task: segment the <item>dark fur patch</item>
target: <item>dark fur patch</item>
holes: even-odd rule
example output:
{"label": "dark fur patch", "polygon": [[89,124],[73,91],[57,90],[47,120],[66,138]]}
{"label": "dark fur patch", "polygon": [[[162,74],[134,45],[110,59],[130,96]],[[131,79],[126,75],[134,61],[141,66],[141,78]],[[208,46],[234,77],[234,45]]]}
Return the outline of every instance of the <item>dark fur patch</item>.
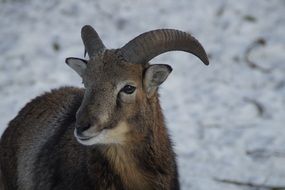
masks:
{"label": "dark fur patch", "polygon": [[[76,112],[81,103],[83,95],[83,91],[78,89],[64,88],[42,96],[37,98],[23,108],[17,117],[10,123],[9,127],[5,132],[0,144],[0,164],[5,166],[1,168],[6,177],[7,190],[18,190],[16,177],[18,148],[22,145],[17,139],[23,134],[27,134],[26,129],[34,126],[28,126],[29,122],[37,122],[48,118],[52,119],[57,118],[56,125],[52,136],[45,140],[45,144],[37,154],[37,158],[34,164],[33,173],[34,190],[75,190],[82,189],[86,190],[103,189],[112,189],[121,190],[139,188],[140,181],[128,187],[128,179],[132,179],[131,173],[125,174],[123,170],[116,168],[104,152],[108,146],[98,145],[89,147],[81,145],[77,142],[73,134],[74,129]],[[128,156],[133,155],[127,162],[119,162],[119,164],[130,164],[137,167],[136,174],[146,181],[143,185],[150,185],[148,189],[164,189],[179,190],[179,185],[175,157],[167,132],[164,126],[163,118],[157,99],[149,102],[150,106],[145,108],[140,114],[134,116],[134,119],[127,121],[136,128],[140,143],[134,136],[133,142],[127,145]],[[62,115],[59,119],[53,109],[57,108],[61,106],[59,110]],[[53,127],[48,124],[42,127]],[[120,151],[120,154],[124,153],[124,151]],[[111,156],[117,156],[115,153]]]}

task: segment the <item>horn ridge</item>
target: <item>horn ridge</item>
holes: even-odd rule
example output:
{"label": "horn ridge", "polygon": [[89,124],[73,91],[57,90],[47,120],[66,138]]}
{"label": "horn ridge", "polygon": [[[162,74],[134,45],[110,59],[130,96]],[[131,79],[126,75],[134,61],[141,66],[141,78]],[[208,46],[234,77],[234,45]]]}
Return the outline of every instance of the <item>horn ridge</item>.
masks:
{"label": "horn ridge", "polygon": [[82,27],[81,32],[81,37],[85,47],[85,49],[87,52],[90,58],[94,57],[97,53],[105,49],[105,46],[100,38],[98,34],[94,29],[94,28],[89,25],[86,25]]}
{"label": "horn ridge", "polygon": [[206,53],[203,47],[198,40],[188,33],[173,29],[159,29],[157,30],[153,30],[142,34],[136,37],[121,48],[120,50],[123,56],[128,60],[134,63],[144,63],[148,62],[155,57],[163,53],[170,51],[184,51],[193,54],[199,58],[205,65],[209,65],[209,61]]}

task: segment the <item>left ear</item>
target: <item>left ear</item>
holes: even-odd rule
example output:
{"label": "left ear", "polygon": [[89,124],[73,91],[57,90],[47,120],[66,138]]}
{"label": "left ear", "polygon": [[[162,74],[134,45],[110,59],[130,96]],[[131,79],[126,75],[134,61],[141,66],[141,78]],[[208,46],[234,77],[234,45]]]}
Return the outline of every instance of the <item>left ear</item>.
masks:
{"label": "left ear", "polygon": [[66,61],[66,64],[70,67],[75,71],[82,77],[85,70],[87,66],[87,61],[83,59],[71,57],[67,58],[66,57],[65,63]]}
{"label": "left ear", "polygon": [[163,83],[171,72],[172,70],[171,66],[164,64],[153,64],[155,65],[150,65],[146,70],[144,76],[144,87],[146,90],[148,98],[149,97],[151,97],[157,89],[159,85]]}

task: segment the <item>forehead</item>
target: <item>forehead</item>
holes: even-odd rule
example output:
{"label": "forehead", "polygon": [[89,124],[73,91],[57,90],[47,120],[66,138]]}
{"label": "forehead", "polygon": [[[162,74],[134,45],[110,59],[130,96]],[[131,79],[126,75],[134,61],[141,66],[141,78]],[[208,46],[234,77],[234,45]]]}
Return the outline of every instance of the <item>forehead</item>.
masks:
{"label": "forehead", "polygon": [[110,82],[114,84],[115,84],[121,81],[125,81],[129,80],[131,81],[138,82],[143,79],[142,78],[143,70],[143,65],[139,64],[133,64],[129,62],[128,62],[121,57],[114,51],[110,50],[106,50],[103,54],[99,54],[93,59],[88,62],[87,66],[86,77],[89,79],[93,79],[94,82],[98,81],[99,82]]}

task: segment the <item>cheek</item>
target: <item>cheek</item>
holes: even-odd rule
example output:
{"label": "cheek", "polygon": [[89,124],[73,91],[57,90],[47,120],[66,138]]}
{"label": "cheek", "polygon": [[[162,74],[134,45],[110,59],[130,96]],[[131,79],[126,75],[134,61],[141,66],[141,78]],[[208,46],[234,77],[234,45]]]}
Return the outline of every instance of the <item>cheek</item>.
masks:
{"label": "cheek", "polygon": [[128,120],[132,119],[142,111],[144,110],[144,107],[145,101],[143,97],[143,93],[139,90],[137,90],[132,94],[128,95],[123,93],[119,94],[118,98],[118,102],[116,112],[115,110],[114,116],[116,119],[116,121],[120,121],[125,119]]}
{"label": "cheek", "polygon": [[135,102],[136,98],[136,92],[132,93],[134,94],[129,94],[121,93],[119,94],[119,98],[122,103],[130,104]]}
{"label": "cheek", "polygon": [[141,110],[142,109],[145,107],[147,98],[144,92],[144,91],[141,90],[137,92],[135,100],[135,107],[136,107]]}

